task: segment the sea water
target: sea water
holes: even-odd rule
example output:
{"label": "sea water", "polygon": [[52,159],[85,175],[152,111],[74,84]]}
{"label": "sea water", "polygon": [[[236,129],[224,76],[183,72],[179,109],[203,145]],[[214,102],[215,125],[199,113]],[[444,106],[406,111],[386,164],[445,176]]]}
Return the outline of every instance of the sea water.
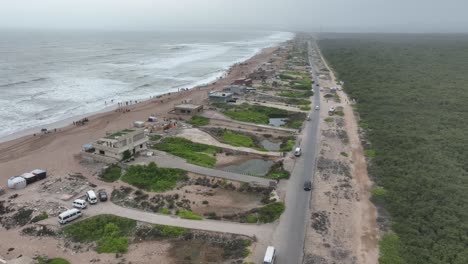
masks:
{"label": "sea water", "polygon": [[228,68],[235,63],[246,60],[265,47],[277,45],[293,37],[293,33],[283,32],[139,32],[25,31],[0,31],[0,138],[23,130],[98,111],[121,102],[132,100],[144,100],[160,94],[211,82],[223,75]]}

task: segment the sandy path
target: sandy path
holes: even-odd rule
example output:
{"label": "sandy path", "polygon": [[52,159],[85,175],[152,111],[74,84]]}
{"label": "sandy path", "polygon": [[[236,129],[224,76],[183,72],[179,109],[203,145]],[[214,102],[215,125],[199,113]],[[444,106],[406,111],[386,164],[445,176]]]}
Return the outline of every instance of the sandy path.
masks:
{"label": "sandy path", "polygon": [[[331,161],[339,165],[333,165],[338,171],[331,169],[318,170],[315,177],[314,190],[311,202],[312,215],[307,231],[305,252],[306,254],[305,263],[352,263],[373,264],[378,263],[378,244],[379,234],[376,222],[377,212],[375,206],[369,201],[372,184],[368,176],[366,162],[358,133],[357,121],[347,96],[343,91],[337,91],[342,103],[336,103],[332,100],[326,100],[321,93],[321,118],[320,155],[322,159],[322,166]],[[328,116],[328,110],[330,106],[342,106],[344,115],[342,124],[335,121],[330,123],[324,121]],[[320,87],[330,87],[338,85],[332,71],[330,80],[320,80]],[[339,136],[339,132],[345,130],[348,136],[348,142],[344,143]],[[346,168],[349,168],[349,175],[345,172]],[[340,153],[347,153],[347,158]],[[335,120],[341,117],[335,116]]]}
{"label": "sandy path", "polygon": [[194,103],[202,103],[207,97],[207,91],[218,90],[231,83],[235,79],[244,77],[246,72],[251,72],[269,59],[277,48],[268,48],[250,59],[246,63],[238,64],[232,67],[226,78],[219,80],[215,83],[204,87],[195,88],[187,91],[165,95],[158,99],[154,99],[129,106],[131,112],[123,113],[113,111],[94,115],[89,117],[89,124],[79,127],[71,125],[60,129],[56,132],[44,135],[27,136],[0,144],[0,180],[2,184],[10,177],[38,168],[46,169],[52,174],[64,174],[70,172],[82,172],[85,176],[88,172],[82,167],[75,155],[80,152],[82,145],[105,135],[105,133],[130,127],[134,120],[146,120],[149,115],[154,114],[160,117],[164,116],[178,103],[187,98],[191,98]]}

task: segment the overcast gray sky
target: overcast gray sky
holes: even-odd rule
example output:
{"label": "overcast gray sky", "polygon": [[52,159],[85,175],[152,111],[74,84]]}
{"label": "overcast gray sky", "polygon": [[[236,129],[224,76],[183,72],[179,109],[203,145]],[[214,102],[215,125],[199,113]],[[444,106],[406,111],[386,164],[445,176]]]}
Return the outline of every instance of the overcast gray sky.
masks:
{"label": "overcast gray sky", "polygon": [[298,30],[346,32],[468,32],[468,0],[447,0],[443,1],[427,0],[0,0],[0,28],[100,29],[119,30],[154,30],[177,29],[187,30],[192,29],[239,29]]}

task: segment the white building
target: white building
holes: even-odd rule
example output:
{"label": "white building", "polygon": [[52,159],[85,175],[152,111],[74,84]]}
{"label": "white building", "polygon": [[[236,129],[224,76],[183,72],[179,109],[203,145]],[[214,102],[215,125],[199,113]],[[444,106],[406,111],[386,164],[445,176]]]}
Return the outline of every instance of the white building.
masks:
{"label": "white building", "polygon": [[108,157],[114,158],[118,160],[122,160],[124,152],[128,150],[132,155],[136,154],[147,149],[147,145],[148,139],[144,133],[144,129],[140,128],[133,129],[126,129],[109,135],[105,137],[99,139],[95,141],[92,145],[94,148],[94,154],[101,155]]}

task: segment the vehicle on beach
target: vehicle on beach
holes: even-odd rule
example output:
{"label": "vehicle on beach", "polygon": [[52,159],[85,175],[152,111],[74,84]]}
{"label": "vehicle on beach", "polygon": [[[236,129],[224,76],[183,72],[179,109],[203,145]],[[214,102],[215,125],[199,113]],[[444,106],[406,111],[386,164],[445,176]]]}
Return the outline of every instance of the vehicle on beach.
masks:
{"label": "vehicle on beach", "polygon": [[301,148],[299,147],[298,146],[295,150],[294,155],[297,157],[301,156]]}
{"label": "vehicle on beach", "polygon": [[87,202],[84,200],[81,199],[77,199],[73,201],[73,204],[72,202],[73,207],[81,209],[85,209],[87,206]]}
{"label": "vehicle on beach", "polygon": [[62,213],[58,216],[58,222],[61,224],[65,224],[69,222],[82,216],[82,215],[81,211],[75,208],[66,211]]}
{"label": "vehicle on beach", "polygon": [[97,199],[96,195],[94,191],[91,190],[87,192],[87,201],[91,204],[95,204],[97,203]]}
{"label": "vehicle on beach", "polygon": [[98,194],[100,201],[103,202],[108,200],[108,196],[106,191],[100,191]]}
{"label": "vehicle on beach", "polygon": [[306,191],[310,191],[311,189],[311,181],[305,181],[304,184],[304,190]]}
{"label": "vehicle on beach", "polygon": [[274,247],[272,246],[268,246],[265,254],[263,264],[274,264],[275,262],[276,255],[276,251]]}

